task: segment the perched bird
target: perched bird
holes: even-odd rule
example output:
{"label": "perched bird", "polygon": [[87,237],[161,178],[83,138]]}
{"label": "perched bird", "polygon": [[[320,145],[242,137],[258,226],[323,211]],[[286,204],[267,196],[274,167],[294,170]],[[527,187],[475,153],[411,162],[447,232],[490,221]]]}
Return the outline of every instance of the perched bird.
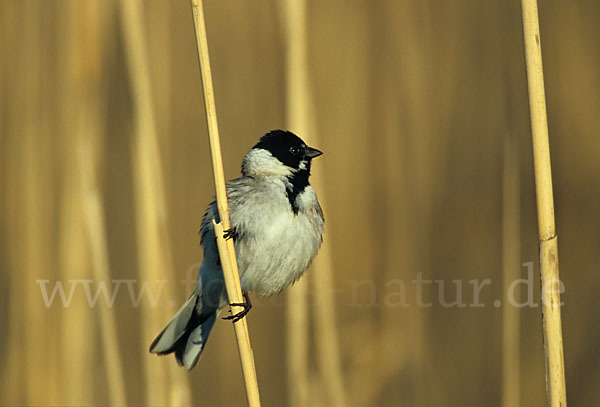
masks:
{"label": "perched bird", "polygon": [[[245,301],[243,312],[223,318],[236,321],[246,314],[251,306],[247,293],[252,292],[265,296],[276,294],[299,278],[310,264],[321,246],[324,217],[315,192],[309,182],[312,159],[321,155],[321,151],[307,146],[300,138],[288,131],[274,130],[263,136],[259,141],[245,156],[242,163],[242,176],[227,183],[226,188],[230,212],[231,229],[226,232],[226,238],[233,238]],[[220,310],[228,304],[212,220],[219,222],[217,206],[213,201],[204,216],[200,232],[205,255],[200,268],[195,290],[150,346],[150,351],[160,355],[175,353],[176,361],[190,370],[196,365]]]}

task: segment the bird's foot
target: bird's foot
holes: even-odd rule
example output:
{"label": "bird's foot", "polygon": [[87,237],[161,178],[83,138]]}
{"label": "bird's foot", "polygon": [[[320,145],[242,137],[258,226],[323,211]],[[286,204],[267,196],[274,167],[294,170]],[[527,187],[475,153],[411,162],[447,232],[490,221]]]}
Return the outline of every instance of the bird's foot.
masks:
{"label": "bird's foot", "polygon": [[[241,303],[232,303],[228,305],[233,306],[238,306],[243,307],[243,310],[235,314],[224,317],[222,319],[226,320],[230,320],[234,323],[245,317],[252,307],[252,304],[247,293],[243,294],[245,302]],[[231,308],[230,311],[231,313]]]}
{"label": "bird's foot", "polygon": [[236,233],[234,229],[235,228],[231,228],[224,231],[223,238],[226,240],[228,240],[235,237]]}

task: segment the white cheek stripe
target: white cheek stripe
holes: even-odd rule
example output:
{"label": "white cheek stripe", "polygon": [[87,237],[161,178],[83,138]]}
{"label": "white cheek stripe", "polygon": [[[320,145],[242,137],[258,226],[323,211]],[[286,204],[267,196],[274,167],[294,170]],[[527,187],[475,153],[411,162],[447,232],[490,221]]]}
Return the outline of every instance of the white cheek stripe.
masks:
{"label": "white cheek stripe", "polygon": [[289,167],[283,164],[268,151],[263,149],[252,149],[244,158],[242,165],[242,171],[244,175],[251,176],[281,176],[286,177],[292,174],[292,168]]}

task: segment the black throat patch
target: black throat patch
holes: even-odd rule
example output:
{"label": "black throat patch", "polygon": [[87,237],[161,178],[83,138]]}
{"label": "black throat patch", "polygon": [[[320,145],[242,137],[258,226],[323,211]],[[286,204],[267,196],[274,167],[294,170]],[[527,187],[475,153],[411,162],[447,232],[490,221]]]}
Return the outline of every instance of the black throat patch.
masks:
{"label": "black throat patch", "polygon": [[308,162],[306,169],[299,170],[292,175],[288,177],[289,184],[286,189],[287,196],[294,214],[298,215],[299,208],[297,202],[297,198],[300,193],[302,193],[309,184],[310,168],[310,162]]}

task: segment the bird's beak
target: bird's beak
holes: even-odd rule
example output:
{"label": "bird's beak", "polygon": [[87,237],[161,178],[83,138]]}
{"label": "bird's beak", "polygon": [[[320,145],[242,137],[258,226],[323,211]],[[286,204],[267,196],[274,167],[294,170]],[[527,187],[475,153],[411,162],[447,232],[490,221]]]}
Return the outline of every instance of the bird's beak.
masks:
{"label": "bird's beak", "polygon": [[305,156],[310,159],[317,157],[323,154],[324,153],[319,150],[311,147],[307,147],[306,149]]}

